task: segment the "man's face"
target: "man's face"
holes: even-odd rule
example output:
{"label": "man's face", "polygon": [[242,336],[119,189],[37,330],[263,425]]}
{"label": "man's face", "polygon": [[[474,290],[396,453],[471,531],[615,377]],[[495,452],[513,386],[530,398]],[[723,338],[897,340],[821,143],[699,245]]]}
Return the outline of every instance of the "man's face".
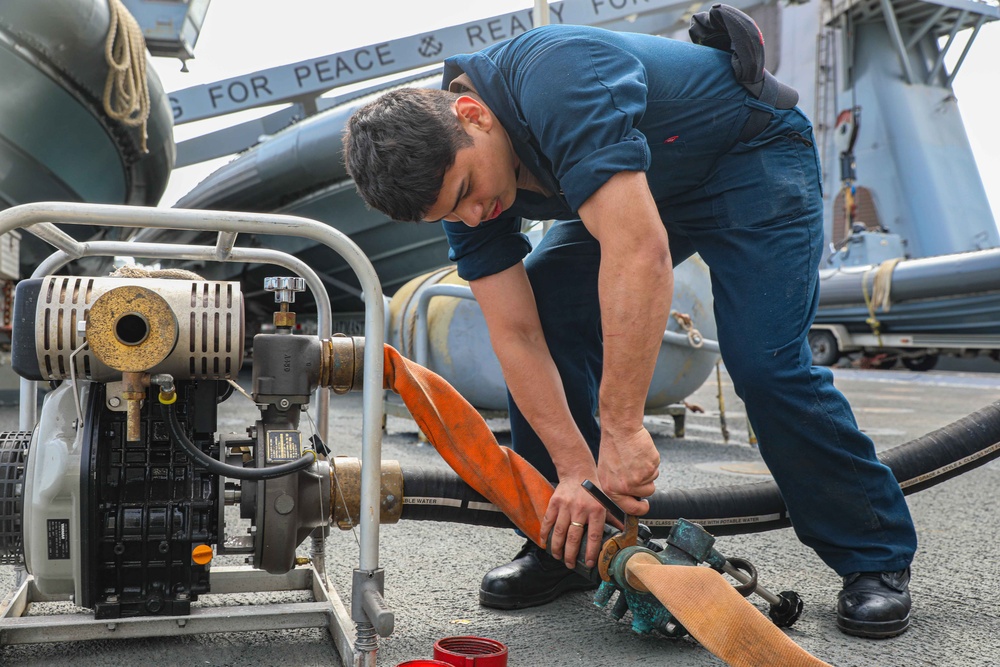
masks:
{"label": "man's face", "polygon": [[425,221],[444,220],[463,223],[473,228],[485,221],[495,218],[512,205],[516,195],[516,158],[506,133],[486,106],[471,97],[463,96],[456,101],[455,111],[473,143],[457,152],[454,164],[445,172],[442,187],[437,199],[424,216]]}

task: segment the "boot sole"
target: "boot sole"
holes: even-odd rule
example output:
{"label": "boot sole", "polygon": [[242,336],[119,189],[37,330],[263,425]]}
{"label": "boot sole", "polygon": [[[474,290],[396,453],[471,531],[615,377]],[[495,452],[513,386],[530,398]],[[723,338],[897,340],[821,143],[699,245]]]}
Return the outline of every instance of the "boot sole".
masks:
{"label": "boot sole", "polygon": [[909,614],[905,619],[881,622],[870,622],[854,621],[838,616],[837,621],[838,628],[844,633],[852,636],[875,639],[885,639],[897,636],[905,632],[909,625]]}
{"label": "boot sole", "polygon": [[597,589],[597,584],[584,580],[577,582],[572,576],[567,578],[548,591],[528,596],[508,596],[493,594],[481,588],[479,592],[480,606],[504,610],[512,610],[544,605],[569,592],[591,590]]}

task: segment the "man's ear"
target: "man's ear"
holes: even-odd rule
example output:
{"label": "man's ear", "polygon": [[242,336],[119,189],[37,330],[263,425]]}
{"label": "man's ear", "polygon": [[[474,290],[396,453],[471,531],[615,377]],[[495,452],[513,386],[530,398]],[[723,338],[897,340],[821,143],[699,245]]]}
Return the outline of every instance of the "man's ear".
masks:
{"label": "man's ear", "polygon": [[455,113],[464,124],[468,124],[488,132],[492,126],[493,121],[493,117],[489,109],[480,101],[470,96],[464,95],[458,98],[454,104]]}

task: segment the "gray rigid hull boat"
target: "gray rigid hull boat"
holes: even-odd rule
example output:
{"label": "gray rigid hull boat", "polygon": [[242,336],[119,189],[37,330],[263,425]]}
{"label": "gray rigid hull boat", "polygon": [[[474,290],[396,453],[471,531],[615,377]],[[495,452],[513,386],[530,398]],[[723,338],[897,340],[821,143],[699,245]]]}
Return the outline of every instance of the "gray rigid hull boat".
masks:
{"label": "gray rigid hull boat", "polygon": [[[440,225],[399,223],[364,205],[344,167],[341,139],[347,120],[354,111],[374,97],[369,93],[356,97],[290,126],[254,146],[207,177],[176,203],[177,208],[270,212],[301,216],[325,222],[350,237],[371,260],[387,295],[391,295],[406,282],[428,271],[449,263],[447,242]],[[293,253],[314,268],[329,285],[334,309],[341,312],[361,310],[360,289],[353,272],[346,263],[323,247],[301,238],[269,236],[265,239],[241,235],[236,245],[260,244]],[[242,276],[262,285],[262,276],[272,274],[275,268],[259,266],[246,269]],[[227,278],[232,268],[223,264],[196,268],[214,278]],[[408,82],[412,86],[436,87],[440,81],[440,74]],[[135,240],[152,240],[163,236],[159,230],[145,230]]]}
{"label": "gray rigid hull boat", "polygon": [[821,365],[832,364],[844,353],[861,350],[868,356],[881,353],[899,357],[907,367],[917,370],[930,369],[940,353],[971,355],[987,352],[996,357],[1000,351],[1000,247],[984,250],[899,261],[896,265],[885,263],[879,266],[845,267],[822,271],[819,307],[811,337],[815,362]]}
{"label": "gray rigid hull boat", "polygon": [[[1000,247],[986,250],[900,261],[892,272],[890,297],[891,308],[877,310],[876,314],[883,332],[942,333],[1000,336]],[[870,332],[869,312],[865,302],[865,291],[872,298],[877,267],[870,266],[821,271],[821,295],[816,323],[841,322],[852,332]]]}
{"label": "gray rigid hull boat", "polygon": [[[110,24],[108,0],[4,0],[0,5],[0,129],[0,208],[38,201],[67,201],[146,205],[156,205],[164,191],[175,157],[170,106],[158,78],[151,68],[146,69],[150,100],[147,146],[149,153],[141,152],[141,129],[124,126],[107,115],[102,104],[108,68],[105,58],[105,46]],[[29,271],[48,253],[48,247],[26,234],[21,249],[21,272]],[[99,230],[74,226],[66,231],[78,236],[90,236]]]}

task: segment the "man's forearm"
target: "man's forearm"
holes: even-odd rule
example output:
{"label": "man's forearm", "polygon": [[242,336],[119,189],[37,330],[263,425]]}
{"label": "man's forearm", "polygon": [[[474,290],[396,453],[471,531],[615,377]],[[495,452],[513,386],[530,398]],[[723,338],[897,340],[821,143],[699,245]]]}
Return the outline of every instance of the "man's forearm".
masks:
{"label": "man's forearm", "polygon": [[626,513],[643,514],[649,510],[648,503],[639,499],[652,494],[659,471],[659,453],[643,424],[644,404],[669,311],[673,276],[667,235],[648,189],[644,172],[620,172],[604,184],[581,208],[581,218],[601,245],[599,286],[604,340],[603,378],[600,390],[600,407],[602,432],[598,472],[602,487]]}
{"label": "man's forearm", "polygon": [[624,172],[613,178],[587,202],[581,211],[585,223],[601,244],[601,258],[599,286],[604,342],[604,361],[600,400],[602,431],[611,432],[641,429],[644,403],[669,313],[673,284],[673,275],[667,235],[646,185],[644,173]]}
{"label": "man's forearm", "polygon": [[492,344],[501,365],[505,380],[518,406],[547,449],[561,479],[568,476],[593,475],[595,464],[594,458],[569,410],[562,382],[545,340],[529,280],[523,266],[519,264],[503,272],[471,282],[471,286],[486,319]]}
{"label": "man's forearm", "polygon": [[600,409],[602,429],[612,433],[636,430],[642,426],[645,401],[669,313],[673,283],[673,276],[668,257],[665,261],[652,250],[639,250],[630,256],[625,253],[606,253],[602,245],[602,259],[600,273],[600,292],[604,342],[603,378],[600,390]]}

